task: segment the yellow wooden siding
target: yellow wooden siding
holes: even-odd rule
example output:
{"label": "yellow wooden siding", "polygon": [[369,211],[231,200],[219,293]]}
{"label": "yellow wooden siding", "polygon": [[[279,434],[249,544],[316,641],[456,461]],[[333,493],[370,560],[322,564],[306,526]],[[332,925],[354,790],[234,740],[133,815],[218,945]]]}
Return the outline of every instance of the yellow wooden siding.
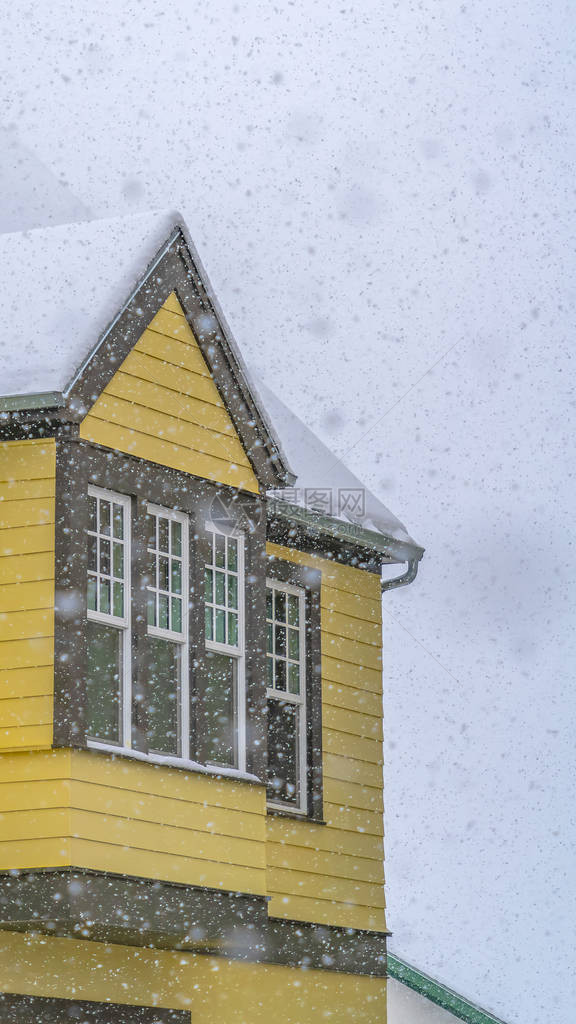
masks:
{"label": "yellow wooden siding", "polygon": [[321,594],[324,804],[325,826],[274,817],[268,817],[267,873],[270,915],[342,926],[385,930],[383,851],[381,625],[381,599],[379,576],[275,545],[268,545],[268,552],[280,558],[319,569],[322,574]]}
{"label": "yellow wooden siding", "polygon": [[254,492],[259,490],[256,477],[195,338],[176,297],[172,292],[80,425],[80,436],[104,446],[200,477]]}
{"label": "yellow wooden siding", "polygon": [[248,963],[189,953],[111,945],[73,939],[0,932],[0,990],[13,993],[65,998],[73,994],[80,999],[189,1010],[193,1024],[268,1024],[272,1020],[279,1024],[315,1024],[322,1019],[334,1024],[386,1024],[386,980],[382,978],[316,970],[301,970],[277,965]]}
{"label": "yellow wooden siding", "polygon": [[53,671],[54,657],[55,440],[4,441],[0,446],[0,751],[51,746],[52,738]]}
{"label": "yellow wooden siding", "polygon": [[59,751],[0,755],[0,869],[39,867],[39,857],[49,856],[43,867],[67,865],[264,895],[266,880],[265,857],[265,799],[263,787],[139,762],[88,751]]}

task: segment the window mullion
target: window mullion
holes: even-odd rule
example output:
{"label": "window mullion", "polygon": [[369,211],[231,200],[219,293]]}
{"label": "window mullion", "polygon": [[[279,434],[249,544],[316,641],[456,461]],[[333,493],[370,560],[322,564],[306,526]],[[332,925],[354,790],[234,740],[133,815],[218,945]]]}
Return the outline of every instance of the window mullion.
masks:
{"label": "window mullion", "polygon": [[131,742],[134,749],[144,753],[148,753],[148,717],[149,695],[147,668],[147,621],[148,585],[150,581],[150,571],[148,555],[149,534],[150,526],[147,515],[146,503],[141,497],[134,502],[134,511],[132,525],[132,551],[131,566],[132,600],[131,646],[133,662],[133,679],[131,699],[132,724],[131,729]]}

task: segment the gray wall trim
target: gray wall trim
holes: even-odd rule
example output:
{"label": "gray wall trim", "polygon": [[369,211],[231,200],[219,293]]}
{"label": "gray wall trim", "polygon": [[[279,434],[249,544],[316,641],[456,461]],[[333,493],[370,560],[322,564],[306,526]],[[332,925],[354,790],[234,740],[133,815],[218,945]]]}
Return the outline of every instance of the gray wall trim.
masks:
{"label": "gray wall trim", "polygon": [[66,1021],[77,1024],[190,1024],[190,1011],[185,1011],[82,1000],[0,992],[0,1024],[62,1024]]}
{"label": "gray wall trim", "polygon": [[0,929],[73,937],[95,941],[152,948],[177,949],[257,962],[275,963],[287,966],[384,977],[386,972],[386,933],[271,918],[267,916],[268,898],[70,867],[66,869],[46,869],[30,872],[0,872]]}

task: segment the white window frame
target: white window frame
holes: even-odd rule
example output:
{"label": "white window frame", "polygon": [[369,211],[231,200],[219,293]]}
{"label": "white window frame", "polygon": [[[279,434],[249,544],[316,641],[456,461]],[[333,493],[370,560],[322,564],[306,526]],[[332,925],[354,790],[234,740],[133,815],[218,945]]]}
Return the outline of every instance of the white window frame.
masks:
{"label": "white window frame", "polygon": [[[245,539],[244,534],[233,529],[227,530],[208,520],[204,525],[212,543],[212,534],[219,534],[226,537],[232,537],[237,541],[238,553],[238,568],[237,572],[238,584],[238,646],[206,639],[206,650],[226,655],[236,660],[235,724],[237,743],[237,761],[236,770],[245,774],[247,761],[246,750],[246,688],[245,665]],[[213,565],[205,563],[205,568],[214,569]]]}
{"label": "white window frame", "polygon": [[[297,596],[299,600],[299,654],[300,676],[300,694],[292,694],[287,690],[279,690],[266,686],[266,698],[271,698],[298,706],[298,745],[297,754],[298,764],[299,798],[298,804],[267,800],[267,807],[305,816],[308,812],[307,774],[308,766],[307,731],[307,684],[306,661],[306,591],[301,587],[276,579],[267,579],[265,588]],[[286,685],[288,688],[288,669],[286,675]],[[266,615],[266,629],[268,624],[268,619]],[[266,640],[266,659],[268,657]]]}
{"label": "white window frame", "polygon": [[[159,756],[172,756],[188,761],[190,757],[190,711],[189,688],[189,594],[190,590],[189,567],[189,516],[184,513],[148,502],[145,509],[149,515],[181,523],[182,529],[182,592],[180,596],[182,601],[182,633],[147,624],[147,635],[176,643],[181,647],[180,658],[180,674],[178,702],[179,743],[180,755],[163,755],[158,751]],[[147,592],[157,592],[156,585],[147,587]],[[148,547],[147,551],[149,555],[154,553]],[[155,750],[151,756],[157,756]]]}
{"label": "white window frame", "polygon": [[[88,496],[102,499],[124,507],[124,613],[122,617],[87,609],[87,618],[92,621],[117,628],[122,636],[122,672],[120,732],[120,740],[118,744],[100,741],[95,738],[88,738],[88,746],[97,748],[130,749],[132,742],[131,731],[132,727],[131,714],[132,690],[131,665],[131,630],[132,598],[131,574],[132,568],[131,545],[131,500],[130,496],[90,485],[88,489]],[[113,518],[112,516],[110,540],[113,541]],[[94,535],[94,531],[86,530],[86,536]],[[113,606],[112,587],[111,589],[111,607]],[[111,568],[112,564],[112,546],[111,548]],[[86,587],[89,578],[87,572]]]}

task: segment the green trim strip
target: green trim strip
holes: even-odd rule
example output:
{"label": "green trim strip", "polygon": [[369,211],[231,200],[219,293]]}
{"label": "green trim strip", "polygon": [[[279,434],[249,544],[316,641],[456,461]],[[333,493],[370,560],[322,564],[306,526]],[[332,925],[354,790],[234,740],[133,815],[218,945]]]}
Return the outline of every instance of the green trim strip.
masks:
{"label": "green trim strip", "polygon": [[388,953],[387,959],[388,975],[452,1014],[456,1018],[468,1024],[506,1024],[503,1020],[482,1009],[391,953]]}
{"label": "green trim strip", "polygon": [[61,408],[65,404],[63,396],[60,392],[47,392],[43,393],[0,396],[0,411],[8,412],[13,411],[22,411],[36,409],[44,410],[54,408]]}

